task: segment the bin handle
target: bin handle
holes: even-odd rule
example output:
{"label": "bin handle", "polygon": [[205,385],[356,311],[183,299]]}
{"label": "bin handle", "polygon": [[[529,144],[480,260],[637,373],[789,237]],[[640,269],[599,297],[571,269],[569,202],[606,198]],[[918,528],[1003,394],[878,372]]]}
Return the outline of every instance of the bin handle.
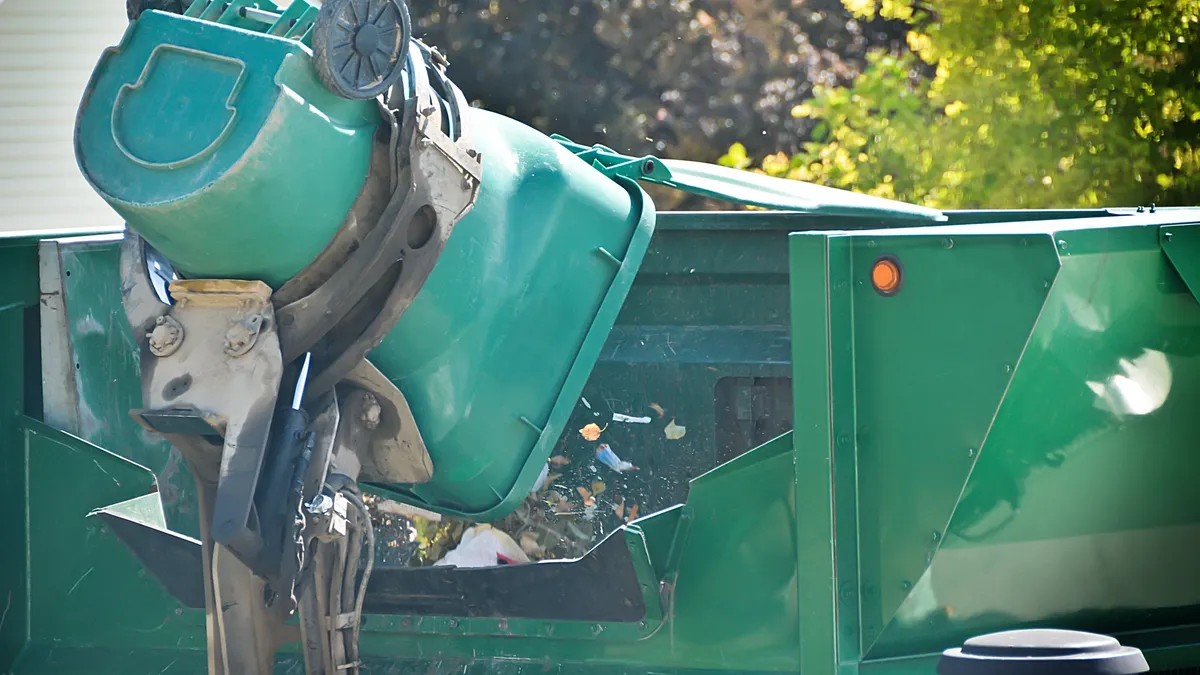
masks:
{"label": "bin handle", "polygon": [[[240,93],[246,78],[246,63],[240,59],[215,54],[199,50],[176,45],[160,44],[154,48],[141,74],[136,82],[122,85],[114,99],[111,121],[111,135],[118,150],[131,161],[148,168],[168,170],[175,169],[194,163],[212,154],[232,132],[237,115],[237,110],[234,103]],[[143,88],[147,83],[156,65],[167,51],[178,52],[190,57],[221,62],[234,65],[237,70],[237,75],[225,103],[225,107],[229,114],[228,120],[222,129],[209,144],[191,156],[164,162],[151,161],[139,156],[127,147],[118,128],[119,117],[123,108],[126,97]]]}

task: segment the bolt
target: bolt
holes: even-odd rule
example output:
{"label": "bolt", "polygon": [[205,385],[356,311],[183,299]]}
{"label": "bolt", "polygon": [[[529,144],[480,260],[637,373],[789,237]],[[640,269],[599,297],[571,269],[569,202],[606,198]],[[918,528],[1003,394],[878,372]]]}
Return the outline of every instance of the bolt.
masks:
{"label": "bolt", "polygon": [[409,629],[412,625],[412,621],[411,617],[404,617],[401,622],[401,627],[405,629]]}
{"label": "bolt", "polygon": [[948,250],[953,248],[954,242],[952,238],[947,237],[943,239],[942,244],[944,248]]}
{"label": "bolt", "polygon": [[509,627],[508,620],[506,619],[500,619],[498,623],[498,629],[502,631],[507,631]]}
{"label": "bolt", "polygon": [[459,621],[456,619],[450,619],[448,624],[450,628],[455,629],[459,627]]}
{"label": "bolt", "polygon": [[904,591],[908,591],[912,589],[912,583],[906,580],[902,582],[901,586]]}
{"label": "bolt", "polygon": [[161,357],[169,356],[177,350],[183,341],[184,335],[182,327],[176,320],[167,316],[158,316],[155,321],[155,326],[151,332],[146,334],[150,351],[155,355]]}
{"label": "bolt", "polygon": [[1164,233],[1164,237],[1165,241],[1171,241],[1173,234],[1169,231]]}
{"label": "bolt", "polygon": [[941,533],[939,531],[935,530],[934,530],[932,534],[932,540],[935,542],[940,541],[941,537]]}
{"label": "bolt", "polygon": [[473,179],[469,176],[465,176],[463,180],[463,189],[470,189],[473,185]]}
{"label": "bolt", "polygon": [[479,154],[477,150],[473,148],[470,148],[465,151],[469,157],[473,159],[477,158]]}
{"label": "bolt", "polygon": [[1005,364],[1003,368],[1005,373],[1011,373],[1013,369],[1011,364]]}
{"label": "bolt", "polygon": [[594,624],[591,629],[592,635],[599,635],[603,630],[603,626],[600,624]]}
{"label": "bolt", "polygon": [[255,314],[233,324],[225,334],[225,352],[232,356],[242,356],[253,347],[263,320],[261,315]]}
{"label": "bolt", "polygon": [[1066,241],[1064,240],[1058,240],[1057,245],[1060,250],[1066,250],[1068,245]]}
{"label": "bolt", "polygon": [[976,452],[975,448],[968,448],[968,457],[971,458],[975,456]]}
{"label": "bolt", "polygon": [[174,610],[174,614],[177,616],[182,616],[184,612],[183,608],[179,607]]}
{"label": "bolt", "polygon": [[421,137],[419,144],[421,148],[427,148],[432,145],[432,140],[427,137]]}
{"label": "bolt", "polygon": [[381,416],[381,407],[374,395],[370,394],[365,394],[363,401],[363,408],[360,416],[360,420],[367,429],[373,430],[379,427]]}

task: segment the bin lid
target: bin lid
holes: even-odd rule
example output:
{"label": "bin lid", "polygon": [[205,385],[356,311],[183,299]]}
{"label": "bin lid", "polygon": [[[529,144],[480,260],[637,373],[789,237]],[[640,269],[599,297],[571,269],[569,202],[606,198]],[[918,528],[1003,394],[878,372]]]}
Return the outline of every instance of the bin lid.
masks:
{"label": "bin lid", "polygon": [[833,216],[868,217],[931,223],[947,221],[946,215],[936,209],[796,180],[779,178],[703,162],[657,158],[650,156],[636,158],[622,155],[604,146],[586,146],[574,143],[561,136],[554,135],[555,140],[602,171],[724,201],[768,209]]}

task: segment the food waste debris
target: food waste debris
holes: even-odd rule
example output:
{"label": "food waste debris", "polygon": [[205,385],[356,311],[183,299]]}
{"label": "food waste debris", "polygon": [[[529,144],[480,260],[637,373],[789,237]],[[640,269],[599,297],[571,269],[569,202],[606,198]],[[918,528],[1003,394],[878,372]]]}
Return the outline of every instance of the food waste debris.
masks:
{"label": "food waste debris", "polygon": [[[473,567],[580,558],[619,526],[636,520],[645,509],[645,483],[654,475],[638,478],[639,467],[631,460],[638,455],[636,441],[640,434],[663,434],[668,441],[679,441],[688,431],[658,403],[649,403],[653,416],[638,416],[612,412],[611,423],[587,422],[561,441],[557,452],[545,460],[527,498],[504,520],[488,523],[476,523],[449,517],[376,496],[366,496],[385,564],[409,566],[456,565]],[[581,414],[600,416],[590,403],[582,399]],[[634,445],[620,450],[628,459],[619,455],[617,448],[633,440]]]}

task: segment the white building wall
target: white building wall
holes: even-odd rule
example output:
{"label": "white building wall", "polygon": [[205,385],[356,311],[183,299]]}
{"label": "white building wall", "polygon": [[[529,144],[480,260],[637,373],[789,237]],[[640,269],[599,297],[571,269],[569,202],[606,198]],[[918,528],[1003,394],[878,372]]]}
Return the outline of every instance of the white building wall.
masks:
{"label": "white building wall", "polygon": [[104,49],[118,43],[127,23],[123,0],[0,0],[0,231],[67,230],[121,227],[121,219],[93,192],[79,172],[74,156],[72,137],[75,112],[91,72]]}

